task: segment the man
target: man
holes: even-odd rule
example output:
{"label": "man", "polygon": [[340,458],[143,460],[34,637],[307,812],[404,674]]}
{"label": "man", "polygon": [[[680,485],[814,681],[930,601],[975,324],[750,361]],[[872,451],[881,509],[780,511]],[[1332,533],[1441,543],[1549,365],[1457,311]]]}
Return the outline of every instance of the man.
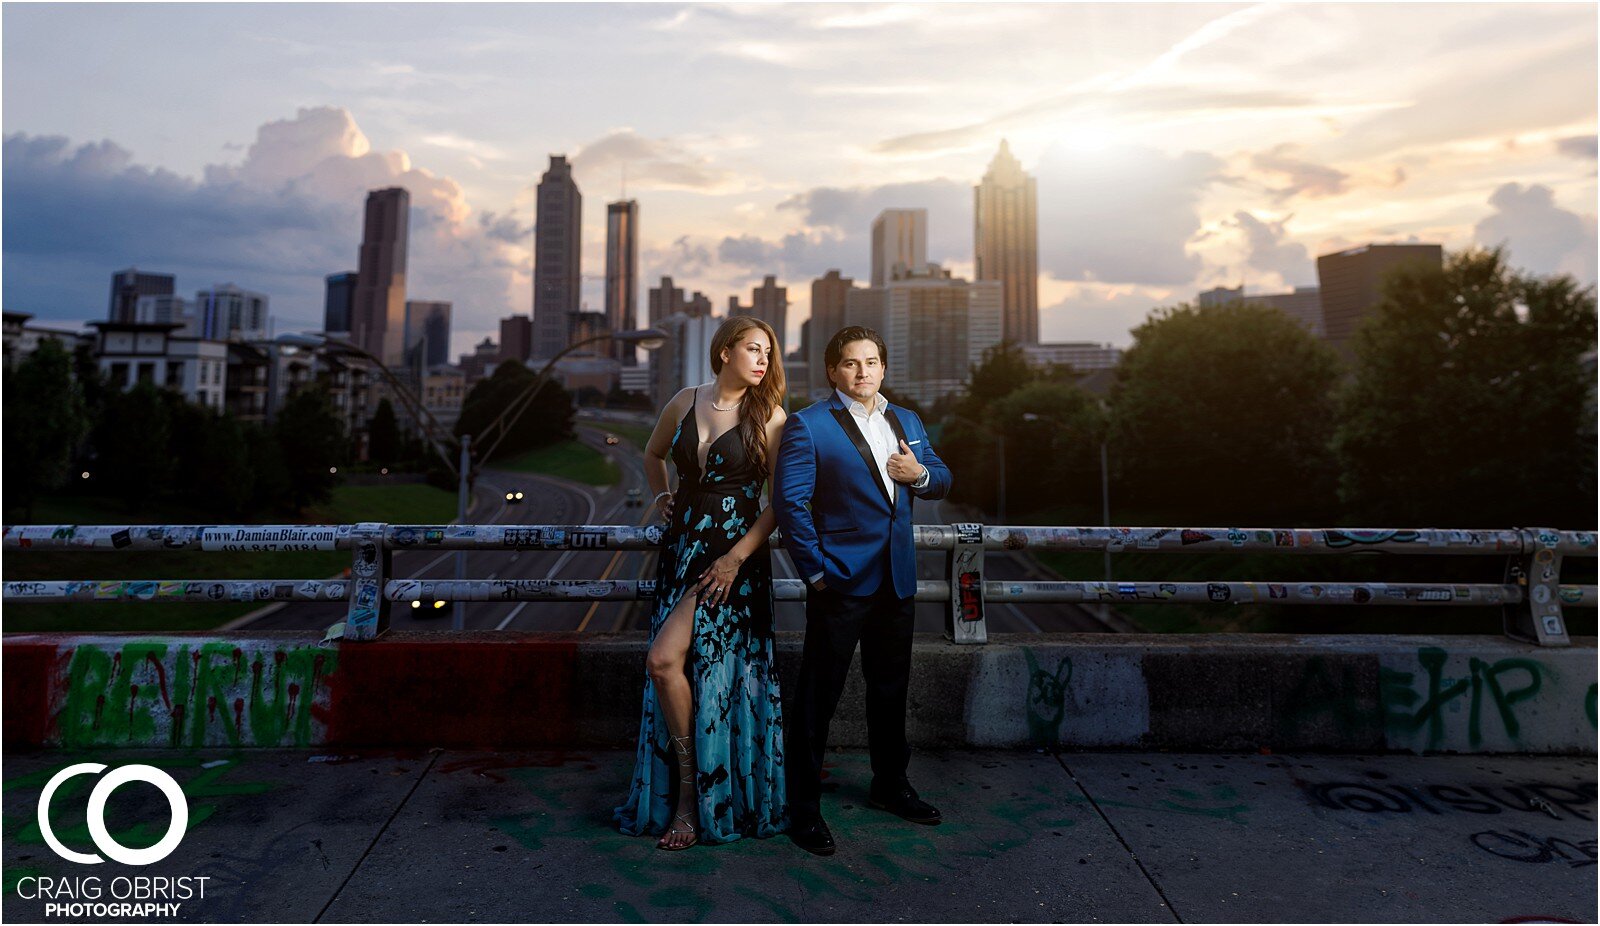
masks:
{"label": "man", "polygon": [[910,756],[905,730],[916,584],[915,550],[911,511],[913,498],[936,500],[948,493],[952,475],[933,450],[921,420],[912,412],[889,404],[879,391],[888,361],[884,340],[873,330],[853,325],[832,335],[824,359],[834,394],[790,416],[784,429],[775,479],[774,505],[786,548],[807,585],[807,627],[800,675],[786,729],[791,838],[806,851],[831,856],[836,846],[820,811],[820,783],[828,730],[858,641],[861,647],[873,779],[868,803],[917,823],[939,824],[939,812],[921,799],[905,777]]}

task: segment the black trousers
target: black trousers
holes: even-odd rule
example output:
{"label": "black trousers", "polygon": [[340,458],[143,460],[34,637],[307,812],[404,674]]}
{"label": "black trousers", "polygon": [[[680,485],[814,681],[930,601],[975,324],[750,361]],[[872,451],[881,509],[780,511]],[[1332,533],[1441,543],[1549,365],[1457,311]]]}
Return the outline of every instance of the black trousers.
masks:
{"label": "black trousers", "polygon": [[827,590],[807,589],[807,625],[800,673],[792,709],[786,714],[786,779],[791,812],[802,816],[819,811],[821,775],[829,728],[858,642],[866,691],[866,713],[874,788],[893,788],[905,782],[910,753],[906,737],[906,714],[914,619],[914,598],[898,598],[887,579],[882,590],[870,596],[850,596]]}

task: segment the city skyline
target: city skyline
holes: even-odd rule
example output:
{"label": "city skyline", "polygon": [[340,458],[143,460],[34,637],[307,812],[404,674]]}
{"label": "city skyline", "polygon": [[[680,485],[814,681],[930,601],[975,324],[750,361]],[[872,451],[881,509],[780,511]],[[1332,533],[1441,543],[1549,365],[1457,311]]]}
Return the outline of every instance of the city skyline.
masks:
{"label": "city skyline", "polygon": [[[929,210],[928,259],[973,280],[973,191],[1003,138],[1038,185],[1040,340],[1125,343],[1150,306],[1186,301],[1215,285],[1279,291],[1315,282],[1316,256],[1368,243],[1509,244],[1513,264],[1595,282],[1595,11],[1591,6],[1308,5],[1059,6],[451,7],[446,26],[433,6],[5,7],[5,305],[54,325],[103,318],[106,278],[121,267],[175,274],[182,293],[225,279],[270,296],[279,331],[320,327],[326,276],[350,268],[360,242],[362,201],[370,190],[404,185],[413,200],[407,289],[455,303],[452,358],[531,305],[534,189],[551,155],[566,154],[584,202],[581,305],[604,307],[605,203],[625,195],[640,202],[639,280],[667,277],[722,304],[773,274],[791,295],[785,349],[796,348],[813,281],[833,268],[859,280],[870,277],[870,222],[885,207]],[[107,88],[83,60],[122,75]],[[195,68],[222,75],[195,87]],[[233,42],[199,41],[220,28]]]}

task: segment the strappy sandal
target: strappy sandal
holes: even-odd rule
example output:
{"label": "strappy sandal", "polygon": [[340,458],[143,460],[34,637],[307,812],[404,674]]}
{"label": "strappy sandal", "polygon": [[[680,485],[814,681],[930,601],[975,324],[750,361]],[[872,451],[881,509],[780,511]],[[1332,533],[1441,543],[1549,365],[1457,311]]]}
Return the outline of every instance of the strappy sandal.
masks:
{"label": "strappy sandal", "polygon": [[[697,828],[690,822],[688,814],[676,814],[672,825],[658,842],[657,848],[666,851],[680,851],[698,844]],[[679,784],[694,786],[696,773],[693,760],[692,735],[677,736],[669,734],[669,739],[672,743],[679,762],[680,773]],[[685,830],[677,829],[677,821],[681,821],[692,838],[688,843],[674,846],[665,844],[665,840],[674,835],[683,834]]]}

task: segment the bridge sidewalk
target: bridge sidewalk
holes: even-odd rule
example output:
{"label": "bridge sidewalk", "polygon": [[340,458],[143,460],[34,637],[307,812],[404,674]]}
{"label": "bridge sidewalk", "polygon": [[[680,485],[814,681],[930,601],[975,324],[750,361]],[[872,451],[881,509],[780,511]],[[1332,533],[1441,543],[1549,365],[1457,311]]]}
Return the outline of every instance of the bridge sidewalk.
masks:
{"label": "bridge sidewalk", "polygon": [[[868,764],[862,752],[837,753],[823,806],[841,847],[831,860],[807,856],[783,837],[668,853],[614,833],[609,818],[631,771],[632,754],[618,751],[366,753],[327,758],[302,750],[116,751],[7,753],[4,765],[4,919],[13,923],[47,919],[28,877],[207,876],[204,899],[187,899],[169,920],[310,922],[755,921],[1499,922],[1528,917],[1596,921],[1596,764],[1593,758],[1193,755],[1150,753],[921,752],[913,759],[912,780],[947,816],[940,827],[919,827],[865,807]],[[184,786],[192,813],[189,833],[170,858],[143,869],[69,864],[45,846],[34,821],[41,788],[56,769],[84,761],[145,762],[166,769]],[[136,784],[116,791],[107,816],[110,834],[133,846],[153,843],[169,817],[156,789]],[[72,778],[53,800],[54,831],[69,848],[92,852],[84,811],[92,778]],[[102,916],[48,916],[51,921],[106,919]]]}

